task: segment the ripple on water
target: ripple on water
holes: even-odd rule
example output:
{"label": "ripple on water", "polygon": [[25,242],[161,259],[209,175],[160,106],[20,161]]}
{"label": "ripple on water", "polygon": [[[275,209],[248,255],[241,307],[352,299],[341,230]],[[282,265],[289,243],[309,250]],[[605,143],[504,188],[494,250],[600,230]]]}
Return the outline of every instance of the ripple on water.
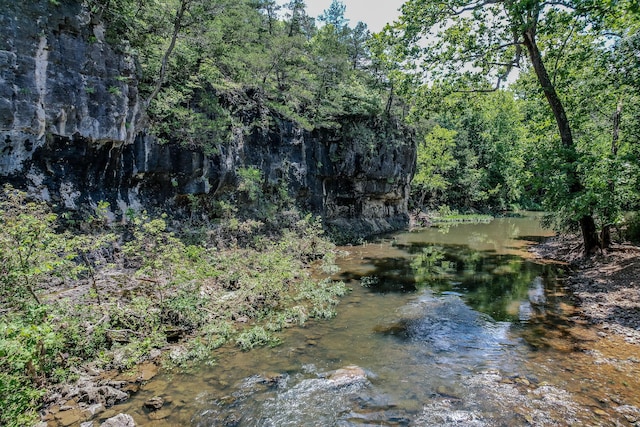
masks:
{"label": "ripple on water", "polygon": [[196,416],[193,421],[198,426],[207,426],[217,422],[223,424],[230,414],[234,414],[233,419],[245,426],[272,426],[276,427],[287,426],[314,425],[330,426],[336,424],[341,417],[352,409],[354,400],[358,398],[360,392],[371,386],[363,369],[356,367],[348,367],[334,372],[319,374],[322,378],[304,378],[299,374],[291,380],[291,387],[288,379],[278,384],[270,390],[264,387],[265,379],[259,376],[254,376],[244,379],[240,388],[241,393],[234,393],[234,399],[213,401],[209,407]]}
{"label": "ripple on water", "polygon": [[428,354],[455,359],[456,364],[470,363],[475,366],[490,365],[497,362],[502,364],[505,349],[516,344],[509,335],[510,323],[506,322],[496,322],[489,316],[471,309],[457,294],[436,295],[429,291],[425,291],[418,300],[403,309],[402,315],[406,316],[406,334],[409,339],[425,347]]}
{"label": "ripple on water", "polygon": [[413,423],[418,426],[470,426],[474,427],[489,426],[535,425],[540,426],[559,426],[582,425],[582,421],[591,415],[574,403],[572,395],[560,389],[547,385],[531,388],[523,388],[521,383],[505,383],[497,372],[488,371],[465,378],[466,395],[464,400],[442,399],[435,399],[425,405],[423,412]]}
{"label": "ripple on water", "polygon": [[[394,244],[379,244],[350,248],[354,255],[343,262],[343,277],[354,289],[338,307],[339,316],[329,322],[310,322],[305,328],[288,330],[282,347],[243,353],[218,350],[219,366],[199,369],[195,374],[162,386],[162,376],[153,380],[165,394],[172,393],[176,407],[183,401],[179,414],[166,420],[172,425],[218,426],[359,426],[366,425],[467,426],[515,426],[624,425],[640,422],[640,365],[636,347],[615,340],[605,345],[590,325],[581,325],[552,269],[514,258],[512,248],[519,248],[514,229],[527,236],[539,235],[536,223],[524,218],[504,220],[481,226],[461,226],[445,234],[435,230],[399,235]],[[454,261],[464,264],[453,277],[415,287],[411,263],[418,250],[434,243],[454,252]],[[367,375],[341,385],[331,380],[331,371],[356,363]],[[147,414],[139,412],[143,401],[160,392],[143,387],[132,414],[140,426],[149,425]],[[383,290],[362,287],[358,280],[365,274],[391,285]],[[193,414],[188,423],[182,414]]]}

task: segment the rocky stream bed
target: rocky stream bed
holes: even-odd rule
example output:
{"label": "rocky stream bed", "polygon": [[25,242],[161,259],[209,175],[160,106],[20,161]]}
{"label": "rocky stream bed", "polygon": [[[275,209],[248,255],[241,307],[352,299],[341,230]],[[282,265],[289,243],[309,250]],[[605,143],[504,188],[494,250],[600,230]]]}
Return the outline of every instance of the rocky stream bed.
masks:
{"label": "rocky stream bed", "polygon": [[[277,401],[285,401],[288,395],[307,396],[325,399],[325,389],[334,390],[332,395],[342,403],[356,399],[359,403],[332,421],[336,425],[352,425],[386,420],[390,425],[490,426],[495,420],[518,420],[524,425],[568,425],[585,422],[589,425],[640,425],[640,409],[635,392],[640,363],[640,248],[627,244],[619,244],[588,259],[582,258],[576,238],[554,237],[528,249],[539,262],[561,263],[566,273],[560,280],[575,303],[569,315],[574,324],[566,330],[570,337],[555,340],[552,334],[546,337],[547,343],[556,350],[567,351],[575,361],[567,365],[568,375],[577,378],[604,377],[616,379],[616,383],[592,385],[599,390],[587,398],[580,395],[579,387],[584,387],[584,382],[562,386],[523,375],[508,376],[490,369],[470,377],[465,401],[475,396],[483,401],[491,400],[492,411],[478,413],[451,390],[442,387],[426,400],[422,411],[409,415],[375,394],[369,395],[369,374],[356,365],[295,380],[286,373],[267,374],[256,372],[241,389],[246,399],[261,398],[264,392],[277,394]],[[117,404],[146,389],[144,385],[158,373],[159,366],[152,360],[143,363],[129,373],[101,372],[89,366],[85,368],[76,384],[63,386],[50,392],[40,426],[128,427],[137,425]],[[142,410],[148,419],[143,425],[168,426],[186,402],[174,397],[168,386],[165,392],[144,401]],[[198,415],[186,414],[184,419],[201,426],[215,420],[215,425],[239,425],[244,413],[224,410],[213,418],[207,411]],[[231,401],[216,399],[210,408],[244,407],[236,395]],[[302,410],[306,403],[296,398],[297,405],[287,405],[289,409]],[[565,413],[566,424],[551,416],[551,412]],[[535,356],[530,363],[551,363]],[[509,413],[515,402],[519,402],[517,414]],[[284,413],[279,409],[273,413],[279,416]]]}

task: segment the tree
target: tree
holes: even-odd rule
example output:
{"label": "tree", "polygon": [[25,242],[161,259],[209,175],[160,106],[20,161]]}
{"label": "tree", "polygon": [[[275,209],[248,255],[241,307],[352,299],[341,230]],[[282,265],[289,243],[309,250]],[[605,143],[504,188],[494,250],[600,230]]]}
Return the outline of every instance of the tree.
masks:
{"label": "tree", "polygon": [[426,136],[422,142],[418,145],[416,173],[413,180],[413,189],[418,190],[416,205],[420,207],[424,206],[427,197],[429,194],[434,201],[438,192],[444,192],[452,184],[447,180],[446,173],[453,169],[457,164],[452,152],[455,147],[455,143],[454,139],[457,132],[453,130],[449,130],[436,125]]}
{"label": "tree", "polygon": [[[523,100],[514,99],[513,92],[500,90],[492,93],[447,93],[449,88],[434,84],[430,86],[425,84],[418,91],[408,119],[412,124],[423,143],[418,146],[418,158],[416,174],[413,181],[413,195],[420,208],[424,203],[434,208],[442,204],[466,210],[500,210],[533,205],[523,190],[528,177],[525,165],[525,145],[528,141],[527,129],[524,125],[521,109]],[[425,193],[425,183],[431,185],[438,182],[445,183],[447,187]],[[447,135],[449,141],[446,151],[441,148]]]}
{"label": "tree", "polygon": [[358,22],[355,27],[351,31],[349,42],[347,48],[349,57],[354,70],[362,66],[368,55],[366,43],[370,38],[370,33],[366,24],[362,22]]}
{"label": "tree", "polygon": [[331,4],[328,9],[324,10],[323,14],[319,15],[319,20],[327,24],[333,25],[336,29],[341,29],[347,26],[349,20],[344,17],[344,14],[346,10],[344,3],[338,0],[333,0]]}
{"label": "tree", "polygon": [[599,1],[570,0],[558,2],[547,2],[536,0],[468,0],[463,1],[447,0],[410,0],[402,6],[402,15],[394,27],[387,27],[386,31],[397,36],[411,51],[413,58],[421,60],[428,79],[445,78],[459,83],[461,88],[479,91],[492,91],[503,85],[513,68],[522,66],[523,57],[527,57],[535,73],[539,88],[544,95],[554,117],[561,142],[566,182],[567,203],[571,204],[571,218],[579,223],[583,239],[585,253],[590,254],[598,248],[599,240],[591,206],[580,202],[584,187],[577,169],[577,154],[572,128],[563,102],[549,73],[537,39],[540,33],[552,38],[557,22],[553,18],[560,14],[571,22],[576,31],[597,31],[611,11],[608,3]]}
{"label": "tree", "polygon": [[57,275],[61,276],[72,271],[74,254],[73,249],[77,242],[67,234],[56,233],[55,228],[57,217],[44,202],[37,202],[28,200],[26,193],[15,189],[9,185],[5,185],[0,191],[0,221],[3,225],[0,231],[0,301],[10,301],[15,307],[22,309],[31,303],[42,304],[38,294],[38,287]]}

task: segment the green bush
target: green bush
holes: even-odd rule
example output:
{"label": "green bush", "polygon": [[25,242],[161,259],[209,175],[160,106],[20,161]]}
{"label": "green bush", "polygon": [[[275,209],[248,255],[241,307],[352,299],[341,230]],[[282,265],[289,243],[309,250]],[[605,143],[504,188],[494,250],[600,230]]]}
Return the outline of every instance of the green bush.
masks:
{"label": "green bush", "polygon": [[240,333],[236,339],[237,345],[244,351],[252,349],[259,346],[263,346],[267,345],[272,346],[276,346],[280,344],[281,340],[261,326],[254,326]]}
{"label": "green bush", "polygon": [[[34,424],[44,391],[53,384],[73,380],[77,367],[91,361],[104,368],[127,369],[149,356],[152,350],[166,346],[168,340],[184,340],[179,346],[184,349],[171,356],[172,362],[181,365],[194,362],[213,363],[212,351],[231,340],[244,350],[266,345],[274,346],[280,343],[277,332],[294,325],[302,325],[309,317],[328,318],[334,315],[338,297],[347,291],[343,283],[311,280],[307,267],[312,261],[321,260],[325,271],[335,271],[335,247],[324,238],[320,219],[289,209],[262,221],[238,218],[232,209],[215,229],[200,234],[209,237],[196,244],[184,244],[182,236],[172,232],[169,216],[152,217],[144,213],[127,212],[127,225],[113,225],[108,218],[109,204],[102,201],[85,221],[69,221],[70,214],[55,216],[45,204],[30,202],[25,194],[6,186],[0,196],[0,218],[4,226],[0,230],[0,309],[3,315],[0,321],[0,425],[16,426]],[[260,175],[248,169],[244,177],[247,196],[265,199],[274,195],[265,195],[258,187]],[[58,299],[55,279],[76,287],[72,298]],[[60,230],[61,221],[66,219],[67,231]],[[218,246],[215,241],[235,241]],[[270,209],[281,209],[274,203]]]}
{"label": "green bush", "polygon": [[19,316],[10,315],[5,317],[0,323],[0,425],[19,426],[30,424],[38,418],[35,411],[39,405],[39,398],[43,396],[48,382],[48,378],[54,371],[59,362],[58,358],[63,346],[63,341],[50,323],[30,324],[26,319]]}
{"label": "green bush", "polygon": [[0,196],[0,264],[0,296],[4,302],[18,309],[23,309],[30,303],[41,304],[38,296],[39,286],[43,283],[51,283],[55,277],[72,274],[75,240],[66,233],[59,233],[55,231],[57,218],[44,203],[30,201],[25,193],[5,185]]}
{"label": "green bush", "polygon": [[635,242],[640,242],[640,212],[632,212],[627,214],[625,220],[626,227],[625,234],[626,239]]}

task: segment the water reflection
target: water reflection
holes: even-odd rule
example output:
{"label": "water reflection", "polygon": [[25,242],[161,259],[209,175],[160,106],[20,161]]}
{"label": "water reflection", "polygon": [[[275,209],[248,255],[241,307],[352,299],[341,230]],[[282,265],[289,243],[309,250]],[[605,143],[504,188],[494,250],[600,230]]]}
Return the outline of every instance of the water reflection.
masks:
{"label": "water reflection", "polygon": [[[412,292],[427,288],[439,294],[452,293],[459,293],[468,305],[477,311],[490,315],[494,320],[503,321],[529,320],[534,304],[543,308],[544,289],[543,280],[556,276],[556,267],[552,265],[542,265],[527,261],[518,256],[479,251],[462,245],[430,245],[423,242],[394,246],[406,252],[404,257],[366,258],[372,268],[363,276],[348,272],[341,275],[341,279],[346,280],[354,279],[359,280],[372,291],[381,293],[396,292]],[[521,308],[521,302],[530,300],[529,306]],[[522,310],[529,311],[529,317],[521,317]],[[535,300],[530,299],[537,295]]]}
{"label": "water reflection", "polygon": [[[346,281],[354,289],[338,307],[338,317],[328,322],[311,322],[304,327],[288,330],[280,347],[244,353],[230,347],[217,352],[218,366],[202,366],[194,373],[160,377],[145,386],[141,393],[116,411],[132,413],[139,426],[154,425],[142,407],[145,398],[170,393],[176,409],[161,425],[234,426],[286,426],[311,425],[334,426],[385,425],[448,426],[541,425],[616,425],[625,420],[601,403],[611,391],[622,404],[634,404],[638,398],[638,372],[632,370],[625,378],[627,389],[611,385],[620,372],[606,367],[611,353],[602,349],[596,366],[584,348],[591,336],[581,328],[552,266],[537,264],[524,258],[526,242],[548,233],[530,218],[499,219],[489,224],[463,225],[442,230],[430,229],[397,235],[361,246],[344,248],[350,255],[338,261],[342,271],[336,277]],[[335,382],[331,373],[353,365],[351,370],[362,373],[345,382]],[[593,404],[606,410],[606,423],[593,419]]]}

